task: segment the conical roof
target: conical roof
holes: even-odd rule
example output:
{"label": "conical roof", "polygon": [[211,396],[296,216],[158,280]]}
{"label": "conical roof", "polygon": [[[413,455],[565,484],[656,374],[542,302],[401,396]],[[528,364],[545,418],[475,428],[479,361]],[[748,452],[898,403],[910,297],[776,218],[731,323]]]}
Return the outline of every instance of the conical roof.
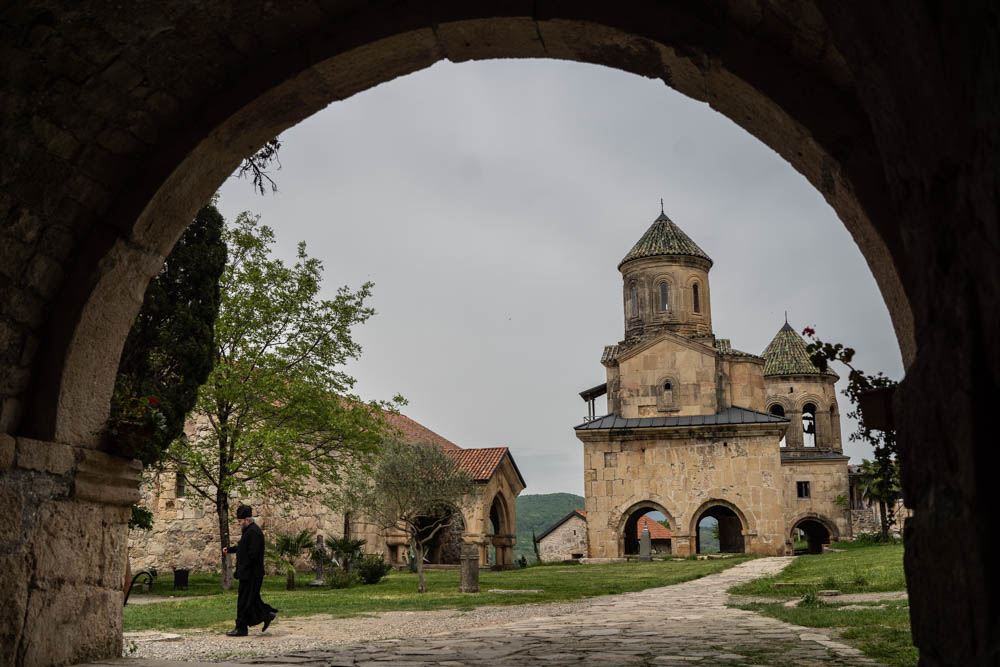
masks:
{"label": "conical roof", "polygon": [[672,221],[662,211],[650,227],[618,265],[619,270],[626,262],[641,258],[659,256],[692,256],[702,258],[712,263],[711,258]]}
{"label": "conical roof", "polygon": [[824,374],[811,360],[804,340],[786,321],[773,339],[761,355],[765,359],[764,370],[764,376],[791,375],[804,374],[837,376],[830,368]]}

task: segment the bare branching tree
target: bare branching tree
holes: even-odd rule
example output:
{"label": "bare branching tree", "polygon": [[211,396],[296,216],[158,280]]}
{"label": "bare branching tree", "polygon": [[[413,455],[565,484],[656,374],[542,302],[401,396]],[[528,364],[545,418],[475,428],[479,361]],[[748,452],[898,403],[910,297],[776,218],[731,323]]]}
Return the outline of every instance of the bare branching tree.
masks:
{"label": "bare branching tree", "polygon": [[253,155],[244,159],[236,173],[238,178],[251,177],[254,189],[262,195],[266,194],[265,187],[265,180],[273,192],[277,192],[277,184],[270,176],[267,168],[273,164],[277,165],[277,169],[281,169],[281,164],[278,158],[278,152],[281,146],[279,136],[271,139]]}

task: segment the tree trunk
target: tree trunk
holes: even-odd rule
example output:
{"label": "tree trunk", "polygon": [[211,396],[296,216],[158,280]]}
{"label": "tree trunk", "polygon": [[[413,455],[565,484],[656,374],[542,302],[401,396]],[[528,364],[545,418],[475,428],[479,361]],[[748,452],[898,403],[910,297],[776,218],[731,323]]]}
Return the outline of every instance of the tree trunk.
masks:
{"label": "tree trunk", "polygon": [[880,499],[879,504],[881,522],[882,542],[889,542],[889,527],[887,513],[886,502]]}
{"label": "tree trunk", "polygon": [[222,589],[227,591],[233,589],[233,581],[232,562],[229,553],[221,553],[221,548],[230,546],[229,517],[229,509],[228,496],[220,490],[217,490],[216,499],[216,507],[219,524],[220,546],[222,574]]}
{"label": "tree trunk", "polygon": [[426,593],[428,589],[423,571],[423,565],[424,545],[418,540],[414,538],[414,556],[416,560],[416,568],[419,582],[418,589],[418,593]]}
{"label": "tree trunk", "polygon": [[295,575],[294,571],[289,571],[286,576],[286,590],[295,590]]}

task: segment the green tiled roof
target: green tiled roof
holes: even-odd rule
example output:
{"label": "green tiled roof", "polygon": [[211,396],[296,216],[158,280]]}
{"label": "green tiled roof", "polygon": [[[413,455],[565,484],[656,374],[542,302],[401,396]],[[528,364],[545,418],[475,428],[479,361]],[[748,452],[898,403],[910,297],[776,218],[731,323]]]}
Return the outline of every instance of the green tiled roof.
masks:
{"label": "green tiled roof", "polygon": [[712,262],[711,258],[700,248],[674,223],[665,214],[661,212],[651,226],[619,264],[618,268],[629,261],[645,257],[679,255],[699,257]]}
{"label": "green tiled roof", "polygon": [[764,371],[765,376],[808,374],[838,376],[835,372],[829,369],[824,373],[820,371],[818,367],[813,364],[806,349],[806,343],[792,327],[786,322],[765,350],[762,355],[765,360]]}

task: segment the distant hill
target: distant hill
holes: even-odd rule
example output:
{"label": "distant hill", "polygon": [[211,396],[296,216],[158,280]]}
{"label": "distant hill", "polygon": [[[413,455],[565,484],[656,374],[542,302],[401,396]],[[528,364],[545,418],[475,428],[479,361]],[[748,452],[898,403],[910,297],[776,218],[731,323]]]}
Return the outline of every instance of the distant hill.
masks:
{"label": "distant hill", "polygon": [[553,493],[551,494],[523,495],[518,497],[516,503],[517,531],[517,540],[514,551],[515,560],[523,555],[532,563],[535,559],[532,538],[532,531],[539,535],[555,523],[575,509],[584,509],[584,497],[568,493]]}

